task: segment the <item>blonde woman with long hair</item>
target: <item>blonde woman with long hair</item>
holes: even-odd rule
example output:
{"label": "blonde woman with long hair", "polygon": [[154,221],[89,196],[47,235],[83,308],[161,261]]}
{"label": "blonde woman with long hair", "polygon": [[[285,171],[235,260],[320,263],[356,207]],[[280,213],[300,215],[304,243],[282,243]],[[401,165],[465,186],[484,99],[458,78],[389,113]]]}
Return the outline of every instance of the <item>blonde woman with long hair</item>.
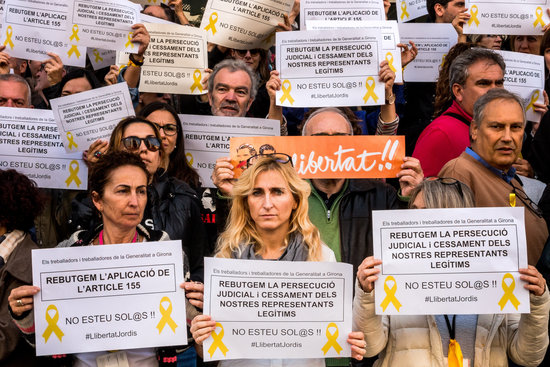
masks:
{"label": "blonde woman with long hair", "polygon": [[[241,176],[233,189],[232,204],[225,231],[221,234],[218,241],[216,257],[242,259],[294,261],[336,261],[333,251],[321,242],[318,230],[310,221],[308,215],[308,197],[310,193],[310,185],[298,177],[293,167],[289,156],[277,153],[268,155],[252,157],[249,161],[254,163]],[[211,334],[215,327],[215,322],[209,315],[199,315],[193,319],[191,329],[200,355],[202,355],[202,344]],[[362,332],[351,332],[348,337],[348,342],[352,348],[352,357],[361,360],[364,353],[365,342]],[[220,366],[258,366],[271,365],[272,360],[260,360],[247,359],[220,362]],[[281,360],[280,366],[325,366],[324,359]]]}

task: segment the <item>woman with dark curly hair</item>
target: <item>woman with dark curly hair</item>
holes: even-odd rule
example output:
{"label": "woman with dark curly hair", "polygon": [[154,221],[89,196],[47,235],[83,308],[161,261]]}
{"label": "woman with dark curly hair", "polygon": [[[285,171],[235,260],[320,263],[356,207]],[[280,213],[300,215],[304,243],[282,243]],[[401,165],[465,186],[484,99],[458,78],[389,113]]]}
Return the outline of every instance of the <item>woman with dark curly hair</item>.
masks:
{"label": "woman with dark curly hair", "polygon": [[12,290],[20,286],[32,283],[31,258],[31,250],[38,248],[28,232],[34,226],[34,218],[39,215],[43,208],[43,199],[35,183],[22,174],[14,170],[0,170],[0,223],[0,294],[1,298],[0,311],[0,366],[33,366],[37,364],[34,350],[24,341],[20,332],[11,319],[8,309],[8,296]]}

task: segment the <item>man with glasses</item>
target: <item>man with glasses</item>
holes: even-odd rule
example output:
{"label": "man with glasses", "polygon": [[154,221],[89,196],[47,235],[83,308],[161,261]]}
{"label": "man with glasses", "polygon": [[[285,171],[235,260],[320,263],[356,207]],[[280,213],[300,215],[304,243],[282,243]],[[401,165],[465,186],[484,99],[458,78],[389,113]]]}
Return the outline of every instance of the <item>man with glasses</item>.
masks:
{"label": "man with glasses", "polygon": [[539,209],[531,200],[524,191],[521,179],[516,175],[516,170],[513,166],[521,151],[525,124],[525,117],[523,103],[519,97],[503,89],[492,89],[478,99],[473,108],[473,118],[470,128],[470,147],[457,158],[452,160],[445,165],[438,175],[442,177],[453,177],[468,185],[473,190],[477,207],[487,207],[521,206],[526,208],[525,213],[525,221],[527,241],[528,261],[529,265],[536,265],[548,236],[548,231]]}

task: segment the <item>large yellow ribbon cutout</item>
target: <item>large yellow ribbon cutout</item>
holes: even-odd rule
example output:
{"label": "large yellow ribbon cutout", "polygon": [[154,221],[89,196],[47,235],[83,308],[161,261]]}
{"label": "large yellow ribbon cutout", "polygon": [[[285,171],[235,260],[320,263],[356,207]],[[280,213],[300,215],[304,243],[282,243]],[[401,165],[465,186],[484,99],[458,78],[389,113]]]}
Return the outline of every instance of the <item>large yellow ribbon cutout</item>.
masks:
{"label": "large yellow ribbon cutout", "polygon": [[448,354],[448,366],[451,367],[463,367],[463,356],[460,345],[459,344],[455,339],[451,339],[449,343]]}
{"label": "large yellow ribbon cutout", "polygon": [[[503,276],[502,283],[502,287],[504,294],[498,303],[502,311],[507,302],[510,301],[517,311],[520,304],[520,302],[513,293],[515,286],[515,280],[511,273],[507,273]],[[508,286],[505,281],[507,278],[512,280],[509,286]]]}
{"label": "large yellow ribbon cutout", "polygon": [[[324,356],[331,349],[329,348],[334,348],[335,350],[339,355],[342,350],[342,347],[338,344],[337,339],[339,335],[339,331],[337,325],[333,322],[332,322],[327,325],[326,332],[326,336],[328,340],[326,344],[323,346],[322,351],[324,352]],[[332,327],[336,329],[336,331],[335,332],[331,334],[329,329]]]}
{"label": "large yellow ribbon cutout", "polygon": [[471,16],[469,20],[468,19],[468,23],[469,27],[472,23],[475,23],[477,28],[477,25],[478,27],[480,23],[478,18],[477,17],[479,11],[477,5],[472,5],[470,10],[470,14]]}
{"label": "large yellow ribbon cutout", "polygon": [[209,19],[209,23],[205,28],[206,31],[211,30],[214,36],[217,31],[215,25],[218,19],[218,14],[215,12],[214,12],[210,15]]}
{"label": "large yellow ribbon cutout", "polygon": [[528,105],[525,110],[526,111],[530,109],[531,108],[534,112],[534,104],[538,99],[540,94],[538,90],[537,90],[532,94],[531,99]]}
{"label": "large yellow ribbon cutout", "polygon": [[290,94],[290,92],[292,88],[291,84],[289,80],[284,80],[282,84],[282,88],[283,94],[280,99],[280,103],[282,103],[286,100],[288,100],[291,105],[294,103],[294,100]]}
{"label": "large yellow ribbon cutout", "polygon": [[71,132],[67,132],[67,134],[66,135],[69,142],[69,147],[68,145],[69,150],[72,150],[74,146],[74,149],[78,148],[78,146],[75,141],[74,143],[74,138]]}
{"label": "large yellow ribbon cutout", "polygon": [[[376,85],[375,81],[373,77],[368,77],[366,80],[366,85],[367,93],[366,93],[363,98],[365,105],[370,97],[371,98],[373,99],[375,103],[378,101],[378,96],[375,94],[374,89]],[[368,83],[371,82],[370,84]]]}
{"label": "large yellow ribbon cutout", "polygon": [[203,91],[201,83],[202,75],[200,70],[198,69],[196,69],[193,74],[193,78],[194,82],[190,88],[192,93],[197,87],[199,91],[199,92],[203,92]]}
{"label": "large yellow ribbon cutout", "polygon": [[127,38],[128,40],[126,44],[125,43],[125,48],[128,48],[130,45],[133,50],[134,46],[134,42],[133,44],[132,41],[133,32],[129,32]]}
{"label": "large yellow ribbon cutout", "polygon": [[[390,302],[392,303],[399,313],[399,308],[402,306],[398,300],[395,296],[395,295],[397,288],[397,284],[394,277],[392,276],[387,276],[384,282],[384,290],[386,294],[386,296],[382,302],[380,306],[381,306],[383,311],[389,306]],[[388,281],[393,281],[394,284],[391,288],[387,285]]]}
{"label": "large yellow ribbon cutout", "polygon": [[410,16],[410,15],[407,11],[407,6],[405,1],[402,1],[401,3],[401,7],[402,13],[400,17],[402,21],[403,20],[405,15],[407,17],[407,20]]}
{"label": "large yellow ribbon cutout", "polygon": [[224,357],[228,351],[228,349],[225,345],[222,340],[224,335],[224,330],[222,324],[218,322],[217,321],[215,326],[216,328],[220,327],[221,331],[218,333],[216,333],[215,329],[212,333],[213,342],[208,350],[208,354],[209,352],[211,359],[216,349],[221,349],[219,350],[223,353]]}
{"label": "large yellow ribbon cutout", "polygon": [[[59,320],[59,314],[58,310],[55,305],[49,305],[46,310],[45,317],[46,321],[48,325],[46,329],[42,335],[44,338],[47,344],[48,340],[52,333],[56,333],[55,334],[61,342],[64,334],[61,330],[57,325],[57,323]],[[53,317],[50,316],[49,311],[54,309],[55,313]]]}
{"label": "large yellow ribbon cutout", "polygon": [[393,65],[393,56],[391,52],[387,52],[386,57],[385,55],[385,60],[388,61],[388,64],[390,68],[393,72],[396,72],[396,70],[394,66]]}
{"label": "large yellow ribbon cutout", "polygon": [[[161,320],[159,322],[156,327],[159,331],[159,335],[166,325],[167,323],[175,334],[175,330],[178,326],[172,318],[171,315],[173,308],[171,301],[166,295],[161,300],[159,304],[159,309],[162,316]],[[167,301],[170,305],[165,309],[162,303]]]}
{"label": "large yellow ribbon cutout", "polygon": [[93,50],[93,54],[95,57],[95,61],[96,63],[100,61],[103,61],[103,59],[100,55],[99,51],[96,49]]}
{"label": "large yellow ribbon cutout", "polygon": [[536,19],[533,25],[535,28],[539,23],[543,28],[545,25],[545,23],[542,18],[543,12],[542,8],[541,7],[537,7],[536,10]]}
{"label": "large yellow ribbon cutout", "polygon": [[9,45],[11,49],[15,48],[11,38],[13,34],[13,29],[11,25],[7,27],[6,32],[6,39],[3,44],[4,46]]}
{"label": "large yellow ribbon cutout", "polygon": [[67,178],[65,182],[68,188],[72,181],[74,181],[78,188],[81,184],[81,181],[78,176],[79,168],[79,164],[76,160],[72,160],[69,165],[69,170],[70,174],[68,178]]}

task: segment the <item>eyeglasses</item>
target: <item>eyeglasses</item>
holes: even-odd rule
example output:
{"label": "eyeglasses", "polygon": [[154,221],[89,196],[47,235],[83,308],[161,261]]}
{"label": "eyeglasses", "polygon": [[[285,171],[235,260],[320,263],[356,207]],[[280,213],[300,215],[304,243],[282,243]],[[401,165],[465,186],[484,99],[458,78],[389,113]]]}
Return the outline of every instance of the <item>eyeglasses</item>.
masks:
{"label": "eyeglasses", "polygon": [[247,52],[251,52],[250,53],[251,56],[255,56],[259,54],[261,50],[259,49],[252,49],[248,50],[235,50],[235,51],[239,56],[244,57],[246,56]]}
{"label": "eyeglasses", "polygon": [[158,131],[163,130],[165,135],[170,136],[176,135],[178,130],[176,124],[168,124],[162,125],[155,123],[153,124],[160,130]]}
{"label": "eyeglasses", "polygon": [[269,154],[257,154],[247,159],[246,164],[247,162],[247,168],[248,168],[253,165],[256,161],[263,157],[268,157],[278,163],[285,164],[290,163],[292,167],[293,165],[291,156],[288,155],[284,153],[271,153]]}
{"label": "eyeglasses", "polygon": [[149,136],[145,138],[141,138],[134,136],[124,137],[121,141],[128,152],[134,152],[138,151],[140,147],[142,142],[144,143],[146,148],[150,151],[155,152],[159,150],[161,145],[160,141],[154,136]]}
{"label": "eyeglasses", "polygon": [[454,186],[459,194],[461,198],[464,198],[462,187],[461,188],[462,183],[458,180],[454,178],[446,177],[437,177],[433,176],[435,177],[429,177],[425,180],[432,181],[436,181],[442,183],[443,185]]}
{"label": "eyeglasses", "polygon": [[[516,197],[520,199],[526,208],[532,212],[539,217],[542,217],[542,211],[534,201],[532,201],[522,189],[518,188],[511,182],[510,183],[511,187],[512,185],[512,192],[515,196]],[[515,202],[514,205],[515,207]]]}
{"label": "eyeglasses", "polygon": [[333,133],[328,133],[320,132],[322,133],[311,134],[311,136],[350,136],[350,134],[348,133],[339,132]]}

